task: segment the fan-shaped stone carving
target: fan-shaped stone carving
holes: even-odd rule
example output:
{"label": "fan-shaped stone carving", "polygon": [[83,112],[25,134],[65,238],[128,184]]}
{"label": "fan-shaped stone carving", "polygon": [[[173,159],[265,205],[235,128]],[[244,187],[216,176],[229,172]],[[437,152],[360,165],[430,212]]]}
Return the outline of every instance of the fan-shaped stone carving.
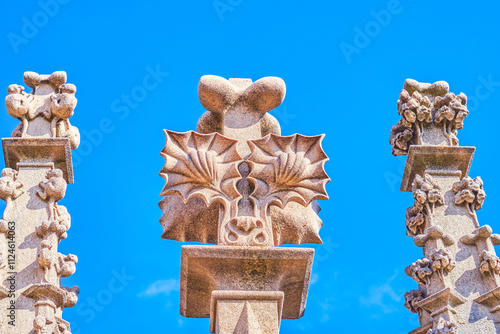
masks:
{"label": "fan-shaped stone carving", "polygon": [[192,131],[181,133],[165,130],[167,141],[161,154],[166,160],[164,167],[160,175],[165,178],[166,183],[161,193],[162,196],[173,194],[180,195],[185,202],[196,197],[203,199],[208,206],[217,198],[229,201],[238,197],[239,195],[234,184],[239,175],[235,162],[242,160],[236,149],[237,141],[223,136],[217,133],[209,134],[200,134]]}
{"label": "fan-shaped stone carving", "polygon": [[256,189],[252,196],[264,203],[274,203],[283,208],[288,202],[294,201],[305,206],[309,205],[313,200],[322,199],[328,199],[325,186],[329,179],[324,169],[324,165],[328,159],[321,146],[322,136],[307,137],[298,134],[286,137],[275,136],[271,134],[259,140],[249,141],[252,153],[248,160],[253,163],[249,178],[256,181]]}

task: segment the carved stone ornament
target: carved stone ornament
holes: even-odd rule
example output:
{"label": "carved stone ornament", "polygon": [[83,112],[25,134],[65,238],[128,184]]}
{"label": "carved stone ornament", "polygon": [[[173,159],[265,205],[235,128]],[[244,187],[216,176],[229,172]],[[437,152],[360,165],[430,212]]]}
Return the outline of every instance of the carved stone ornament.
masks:
{"label": "carved stone ornament", "polygon": [[[198,132],[191,131],[182,133],[165,130],[167,139],[162,154],[166,162],[160,174],[167,181],[161,193],[164,198],[159,204],[164,213],[161,222],[165,229],[164,237],[181,241],[196,241],[226,245],[253,246],[278,246],[283,243],[321,242],[318,233],[322,224],[317,215],[319,208],[315,201],[328,198],[325,187],[329,179],[323,167],[328,159],[321,146],[323,135],[310,137],[297,134],[285,137],[279,136],[279,123],[266,112],[280,104],[284,96],[284,84],[281,79],[270,77],[261,79],[254,83],[245,79],[233,79],[227,80],[213,76],[204,76],[200,81],[199,89],[200,101],[209,111],[203,115],[198,124]],[[182,201],[175,199],[172,195],[181,197]]]}
{"label": "carved stone ornament", "polygon": [[407,79],[401,92],[400,97],[397,103],[397,109],[398,113],[401,117],[400,121],[391,129],[391,135],[389,141],[393,148],[392,154],[397,155],[406,155],[410,145],[433,145],[458,146],[457,131],[463,127],[463,121],[468,114],[467,105],[467,97],[462,92],[458,95],[449,92],[449,87],[447,83],[443,81],[438,81],[433,84],[421,83],[411,79]]}
{"label": "carved stone ornament", "polygon": [[485,191],[483,189],[483,182],[480,176],[473,179],[466,175],[461,181],[454,183],[452,188],[455,193],[455,204],[460,205],[464,205],[467,207],[468,211],[471,216],[475,216],[475,211],[481,209],[481,208],[486,197]]}
{"label": "carved stone ornament", "polygon": [[419,284],[418,289],[405,294],[405,306],[412,312],[417,312],[420,327],[413,330],[410,334],[477,333],[497,333],[500,329],[500,260],[496,254],[494,246],[500,244],[500,235],[494,233],[489,225],[480,226],[476,213],[483,205],[486,195],[483,189],[483,182],[480,177],[472,178],[468,176],[475,150],[474,146],[459,146],[457,134],[469,112],[467,108],[467,97],[462,93],[456,95],[450,92],[447,82],[441,81],[431,84],[406,79],[396,107],[401,118],[391,131],[390,141],[393,155],[407,155],[401,186],[401,191],[412,191],[414,205],[406,210],[406,234],[412,237],[416,246],[421,247],[424,257],[406,268],[404,272]]}
{"label": "carved stone ornament", "polygon": [[444,199],[440,187],[429,174],[425,174],[423,178],[417,174],[412,184],[412,191],[415,201],[413,206],[407,209],[406,216],[407,235],[414,237],[415,236],[424,232],[425,228],[431,224],[433,211],[435,206],[444,204]]}
{"label": "carved stone ornament", "polygon": [[415,313],[419,313],[420,315],[421,309],[417,304],[420,301],[424,299],[424,294],[422,291],[418,290],[412,290],[404,293],[405,302],[405,306],[410,312]]}
{"label": "carved stone ornament", "polygon": [[197,130],[181,133],[165,130],[166,142],[161,154],[166,160],[160,175],[166,180],[159,205],[163,212],[160,222],[164,228],[163,238],[181,241],[194,241],[218,244],[214,246],[191,245],[182,247],[181,257],[180,304],[181,315],[188,317],[211,317],[210,330],[214,333],[279,333],[281,319],[298,319],[304,314],[314,254],[314,249],[278,247],[283,244],[322,243],[318,233],[323,223],[318,216],[320,208],[316,201],[328,199],[325,187],[329,179],[323,166],[329,160],[322,148],[323,135],[309,136],[298,134],[282,136],[278,121],[267,112],[281,105],[285,95],[285,84],[280,78],[266,77],[252,83],[250,79],[226,79],[215,76],[203,76],[199,81],[198,91],[201,104],[207,110],[198,121]]}
{"label": "carved stone ornament", "polygon": [[435,251],[431,256],[432,264],[432,268],[435,273],[436,271],[442,280],[445,274],[449,273],[456,265],[455,261],[452,257],[452,253],[448,250],[442,248]]}
{"label": "carved stone ornament", "polygon": [[493,276],[498,275],[500,272],[500,259],[493,253],[486,250],[483,250],[480,255],[479,257],[480,265],[480,270],[482,274]]}
{"label": "carved stone ornament", "polygon": [[413,278],[417,283],[425,285],[429,282],[429,277],[433,275],[432,264],[433,264],[431,260],[425,257],[420,259],[413,263],[405,269],[405,273],[409,276]]}
{"label": "carved stone ornament", "polygon": [[10,85],[5,101],[8,114],[21,121],[10,137],[1,139],[7,168],[2,170],[0,180],[0,198],[6,201],[6,206],[0,221],[0,274],[3,282],[0,286],[0,300],[6,305],[15,305],[15,311],[10,311],[11,318],[3,317],[0,323],[0,333],[71,334],[70,324],[61,318],[64,308],[73,306],[77,303],[79,290],[77,286],[70,288],[61,286],[61,279],[75,274],[78,257],[72,254],[65,255],[58,252],[58,243],[67,237],[71,223],[71,218],[66,207],[58,204],[65,196],[68,183],[73,183],[73,175],[71,150],[77,148],[80,138],[78,129],[70,124],[69,118],[73,115],[77,102],[75,96],[76,86],[66,83],[66,72],[59,71],[49,75],[42,75],[32,72],[25,72],[24,77],[25,84],[33,89],[30,93],[26,93],[21,85]]}
{"label": "carved stone ornament", "polygon": [[13,84],[8,87],[8,95],[5,100],[6,105],[9,115],[20,120],[20,125],[12,132],[12,137],[18,137],[27,138],[32,137],[69,138],[72,149],[76,149],[80,141],[80,135],[78,129],[70,124],[69,119],[73,114],[78,100],[75,98],[76,86],[72,84],[66,84],[67,77],[65,72],[59,71],[49,75],[40,75],[34,72],[25,72],[24,77],[25,84],[34,90],[30,93],[25,93],[23,86]]}

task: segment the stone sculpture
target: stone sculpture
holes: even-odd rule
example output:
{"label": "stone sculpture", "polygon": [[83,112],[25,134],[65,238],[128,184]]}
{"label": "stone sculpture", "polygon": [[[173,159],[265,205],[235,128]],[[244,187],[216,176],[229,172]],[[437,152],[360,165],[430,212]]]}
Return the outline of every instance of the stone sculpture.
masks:
{"label": "stone sculpture", "polygon": [[408,78],[405,82],[396,107],[401,118],[391,131],[390,141],[394,155],[408,155],[401,187],[401,191],[412,191],[415,204],[406,211],[406,234],[414,239],[415,244],[423,249],[424,257],[406,268],[405,273],[418,283],[418,289],[405,293],[405,305],[412,313],[417,313],[421,326],[409,333],[416,334],[469,333],[499,333],[500,300],[499,261],[492,246],[500,244],[500,235],[494,234],[488,225],[480,227],[476,213],[482,206],[486,196],[481,178],[471,179],[468,174],[475,148],[458,146],[458,130],[463,128],[463,121],[468,114],[466,94],[461,93],[457,95],[450,92],[447,82],[440,81],[433,84],[419,83]]}
{"label": "stone sculpture", "polygon": [[5,102],[9,114],[21,121],[10,137],[2,139],[6,168],[2,171],[0,181],[0,198],[7,202],[0,224],[0,248],[1,252],[0,267],[0,308],[3,314],[0,320],[0,333],[15,334],[41,333],[50,334],[70,334],[70,326],[62,317],[62,309],[75,305],[78,299],[79,287],[68,288],[61,286],[61,277],[68,277],[75,272],[78,259],[75,255],[62,255],[57,250],[59,242],[66,237],[71,224],[71,219],[66,208],[58,204],[64,197],[68,183],[73,183],[71,151],[79,145],[79,132],[68,120],[73,114],[77,101],[75,97],[76,87],[66,83],[66,73],[59,71],[49,75],[39,75],[33,72],[25,72],[24,77],[25,84],[33,89],[32,93],[26,93],[21,85],[10,85]]}
{"label": "stone sculpture", "polygon": [[315,200],[328,199],[325,186],[329,179],[324,170],[324,164],[328,159],[321,146],[322,136],[307,137],[298,134],[283,137],[277,120],[267,112],[281,105],[285,95],[285,84],[280,78],[266,77],[253,83],[250,79],[226,79],[216,76],[202,76],[199,85],[199,96],[202,106],[207,110],[198,121],[197,132],[178,133],[166,130],[166,144],[161,154],[166,160],[160,175],[167,181],[160,195],[164,197],[159,204],[164,214],[160,221],[164,229],[163,238],[181,241],[195,241],[218,244],[215,246],[183,246],[181,270],[181,314],[188,317],[211,317],[211,333],[278,333],[281,318],[297,319],[303,315],[314,253],[312,249],[292,248],[277,248],[280,244],[322,243],[318,233],[322,223],[317,214],[320,210]]}

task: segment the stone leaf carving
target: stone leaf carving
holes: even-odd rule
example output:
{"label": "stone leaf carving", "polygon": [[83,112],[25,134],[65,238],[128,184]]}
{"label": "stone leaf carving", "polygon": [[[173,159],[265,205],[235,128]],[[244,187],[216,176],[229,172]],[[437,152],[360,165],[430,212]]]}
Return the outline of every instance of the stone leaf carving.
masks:
{"label": "stone leaf carving", "polygon": [[[20,196],[25,192],[21,189],[23,186],[23,184],[17,180],[18,176],[18,172],[16,170],[9,168],[4,168],[1,173],[0,182],[0,198],[6,202],[6,207],[4,212],[8,212],[12,204],[12,201]],[[3,216],[2,220],[6,218]]]}
{"label": "stone leaf carving", "polygon": [[288,202],[293,201],[305,206],[309,205],[312,201],[320,199],[328,199],[325,187],[326,183],[330,181],[324,169],[324,165],[328,159],[321,146],[322,136],[307,137],[299,134],[286,137],[282,137],[271,134],[261,139],[249,142],[252,153],[248,160],[253,164],[248,178],[255,181],[256,188],[252,196],[263,204],[272,203],[282,208],[286,206]]}
{"label": "stone leaf carving", "polygon": [[424,295],[422,291],[418,290],[410,290],[409,292],[405,292],[404,294],[405,302],[405,307],[411,312],[420,314],[421,310],[421,308],[416,304],[420,301],[424,299]]}
{"label": "stone leaf carving", "polygon": [[53,247],[49,240],[42,240],[41,247],[38,253],[37,260],[39,266],[44,272],[44,282],[49,283],[49,277],[48,279],[49,271],[56,263],[57,257],[56,252],[52,250]]}
{"label": "stone leaf carving", "polygon": [[416,261],[406,268],[405,271],[406,274],[411,277],[417,282],[424,285],[428,284],[430,278],[434,272],[438,273],[439,277],[443,280],[445,274],[449,273],[455,266],[455,261],[453,260],[451,252],[449,250],[440,248],[431,254],[430,258],[425,257]]}
{"label": "stone leaf carving", "polygon": [[73,114],[77,104],[77,100],[75,96],[76,90],[76,86],[71,84],[66,84],[67,74],[62,71],[57,71],[50,75],[40,75],[34,72],[25,72],[24,77],[24,82],[34,90],[29,94],[24,92],[24,87],[19,85],[10,85],[8,88],[8,94],[5,100],[6,107],[10,116],[20,119],[20,125],[12,132],[12,137],[52,137],[69,138],[72,149],[76,149],[80,142],[80,134],[78,129],[70,124],[69,119]]}
{"label": "stone leaf carving", "polygon": [[[163,213],[160,221],[164,229],[162,238],[175,240],[183,242],[194,241],[213,244],[217,242],[220,203],[213,203],[208,207],[201,198],[193,198],[186,203],[177,195],[167,195],[161,200],[159,205]],[[274,246],[286,244],[323,243],[318,233],[323,224],[318,215],[321,207],[314,200],[309,206],[305,207],[295,202],[290,202],[282,209],[274,205],[269,208],[273,229]]]}
{"label": "stone leaf carving", "polygon": [[236,149],[237,141],[223,136],[217,133],[207,134],[200,134],[193,131],[179,133],[165,130],[167,141],[161,154],[166,160],[160,175],[165,179],[166,183],[161,193],[162,196],[173,194],[180,195],[186,203],[192,198],[201,198],[209,206],[216,198],[225,203],[240,196],[235,186],[236,179],[240,176],[235,162],[242,160]]}
{"label": "stone leaf carving", "polygon": [[486,250],[483,250],[481,254],[479,256],[479,260],[480,264],[479,268],[482,274],[489,275],[492,277],[496,275],[500,274],[500,259],[493,253]]}
{"label": "stone leaf carving", "polygon": [[[182,163],[177,163],[177,170],[166,164],[161,174],[167,178],[172,174],[182,174],[178,178],[185,188],[196,183],[196,196],[182,196],[182,201],[174,197],[181,193],[166,185],[162,193],[163,197],[159,204],[164,214],[160,221],[164,229],[162,237],[182,241],[195,241],[244,246],[277,246],[284,243],[321,242],[318,232],[323,224],[317,215],[320,209],[314,199],[326,199],[324,185],[327,181],[306,177],[327,177],[322,166],[327,159],[320,145],[320,136],[310,137],[300,136],[280,137],[279,122],[267,112],[282,104],[286,89],[282,79],[274,77],[265,77],[253,83],[250,79],[226,79],[216,76],[202,76],[198,87],[200,102],[207,111],[199,120],[195,138],[204,138],[202,134],[216,138],[222,138],[233,147],[238,156],[224,162],[229,171],[215,168],[230,177],[224,184],[228,189],[212,189],[220,181],[206,182],[214,176],[207,172],[205,180],[185,181]],[[263,155],[261,144],[274,144],[273,151],[262,160],[258,153]],[[170,153],[166,154],[172,132],[167,131],[167,144],[162,154],[168,161]],[[319,166],[324,175],[314,175]],[[274,148],[280,145],[286,145],[278,151]],[[310,159],[325,159],[321,163]],[[198,160],[189,156],[189,162]],[[289,196],[283,195],[290,190]]]}
{"label": "stone leaf carving", "polygon": [[467,98],[465,94],[461,93],[457,96],[450,92],[443,97],[437,96],[434,101],[432,111],[435,123],[442,126],[444,135],[448,140],[448,144],[451,146],[457,146],[459,142],[456,136],[457,130],[463,128],[463,121],[468,114],[466,103],[467,103]]}
{"label": "stone leaf carving", "polygon": [[413,278],[417,283],[425,285],[429,282],[429,280],[433,273],[432,266],[432,262],[429,258],[425,257],[420,259],[413,263],[405,269],[405,273],[409,276]]}
{"label": "stone leaf carving", "polygon": [[465,176],[462,180],[457,182],[453,184],[452,188],[455,193],[455,204],[460,205],[464,204],[467,208],[470,215],[475,217],[475,211],[481,209],[481,208],[486,197],[485,191],[483,189],[483,181],[479,176],[474,179],[470,178],[469,176]]}
{"label": "stone leaf carving", "polygon": [[36,194],[44,201],[48,202],[49,218],[50,222],[59,220],[61,212],[58,209],[57,202],[64,198],[67,186],[67,182],[63,177],[63,172],[59,169],[52,169],[47,172],[46,177],[48,180],[48,182],[40,182],[39,186],[41,190],[38,190]]}
{"label": "stone leaf carving", "polygon": [[12,135],[14,137],[24,137],[28,128],[28,120],[30,107],[30,103],[33,98],[28,94],[24,92],[24,87],[19,85],[13,84],[8,87],[8,94],[5,100],[6,107],[9,115],[20,120],[21,122],[17,129],[16,129]]}
{"label": "stone leaf carving", "polygon": [[421,144],[422,142],[421,136],[423,123],[432,123],[431,110],[431,102],[428,96],[422,96],[418,91],[414,91],[411,96],[407,90],[403,89],[400,93],[400,98],[398,101],[397,106],[398,114],[402,116],[402,122],[407,128],[411,128],[411,131],[415,133],[416,144]]}
{"label": "stone leaf carving", "polygon": [[76,272],[76,263],[78,262],[78,258],[76,255],[70,254],[66,256],[55,251],[50,241],[46,240],[43,240],[37,257],[37,261],[40,267],[44,272],[44,282],[49,283],[48,275],[51,268],[54,268],[59,277],[68,277],[72,275]]}
{"label": "stone leaf carving", "polygon": [[57,235],[59,239],[63,239],[67,238],[67,232],[71,226],[71,217],[67,210],[67,208],[61,205],[55,204],[54,206],[55,210],[55,214],[56,220],[47,221],[43,221],[41,225],[37,227],[35,231],[37,235],[41,238],[45,238],[49,233],[53,232]]}
{"label": "stone leaf carving", "polygon": [[452,253],[448,250],[442,248],[435,251],[431,256],[432,264],[432,268],[435,273],[436,271],[442,280],[445,274],[449,273],[455,266],[456,264],[452,257]]}
{"label": "stone leaf carving", "polygon": [[294,202],[289,202],[283,209],[272,204],[269,208],[273,229],[274,244],[277,246],[284,244],[295,244],[312,243],[321,244],[322,242],[319,233],[323,223],[318,214],[321,209],[318,202],[314,201],[306,207],[298,203]]}
{"label": "stone leaf carving", "polygon": [[429,174],[425,174],[423,178],[417,174],[412,184],[412,191],[415,201],[413,206],[407,209],[406,216],[407,235],[414,237],[415,236],[423,233],[426,227],[432,220],[432,216],[435,205],[444,205],[444,198],[440,187]]}
{"label": "stone leaf carving", "polygon": [[[467,97],[462,93],[456,95],[450,92],[448,84],[444,81],[440,81],[433,84],[421,83],[411,79],[407,79],[404,84],[404,88],[400,93],[400,97],[397,104],[398,113],[401,117],[397,124],[392,127],[389,141],[393,148],[392,155],[407,155],[410,145],[441,145],[458,146],[457,130],[463,128],[463,121],[468,114],[467,105]],[[430,136],[424,136],[428,132],[434,133]]]}
{"label": "stone leaf carving", "polygon": [[422,138],[423,128],[424,124],[429,124],[433,122],[431,112],[432,102],[436,96],[443,96],[448,92],[449,88],[448,84],[443,81],[439,81],[433,84],[421,83],[411,79],[407,79],[404,84],[404,88],[400,93],[400,97],[397,103],[397,109],[398,113],[401,117],[397,124],[392,127],[389,142],[393,148],[392,152],[395,156],[408,154],[409,146],[414,144],[419,145],[423,143]]}
{"label": "stone leaf carving", "polygon": [[207,206],[205,201],[200,198],[192,198],[185,203],[182,198],[177,195],[168,195],[163,197],[159,204],[163,214],[160,220],[163,230],[162,238],[184,242],[195,241],[213,244],[217,243],[218,232],[219,214],[221,204],[215,202]]}

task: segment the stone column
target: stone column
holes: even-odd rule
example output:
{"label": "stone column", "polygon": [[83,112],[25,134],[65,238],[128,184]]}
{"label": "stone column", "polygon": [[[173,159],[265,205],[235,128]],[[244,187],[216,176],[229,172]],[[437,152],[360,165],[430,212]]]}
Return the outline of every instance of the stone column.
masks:
{"label": "stone column", "polygon": [[493,233],[488,225],[480,226],[475,212],[481,208],[486,197],[480,177],[470,178],[468,174],[475,148],[459,146],[457,131],[463,127],[463,121],[468,114],[466,94],[455,95],[449,92],[448,84],[442,81],[431,84],[421,83],[407,79],[397,104],[397,109],[402,118],[392,129],[390,140],[394,155],[408,155],[401,187],[401,191],[411,191],[415,202],[406,212],[406,234],[414,239],[415,244],[423,250],[424,257],[416,261],[405,269],[406,274],[418,282],[418,289],[405,293],[405,305],[411,312],[418,313],[421,326],[410,333],[416,334],[467,333],[494,333],[500,330],[499,324],[500,294],[499,284],[500,262],[492,245],[500,244],[500,236]]}
{"label": "stone column", "polygon": [[285,84],[280,78],[266,77],[253,83],[250,79],[225,79],[215,76],[202,76],[199,85],[200,102],[207,111],[199,120],[197,130],[181,133],[165,130],[167,141],[161,155],[167,160],[160,174],[166,181],[160,204],[163,214],[160,222],[164,229],[163,238],[181,241],[197,241],[218,246],[182,246],[180,314],[187,317],[211,317],[210,330],[214,333],[278,333],[281,319],[296,319],[302,317],[304,313],[314,253],[313,249],[276,247],[283,244],[322,243],[318,233],[322,223],[317,215],[319,207],[315,200],[328,198],[324,187],[329,180],[324,170],[324,164],[328,159],[321,147],[322,136],[307,137],[298,134],[286,137],[281,137],[279,122],[267,112],[281,105],[285,95]]}
{"label": "stone column", "polygon": [[66,208],[57,203],[64,198],[68,183],[74,183],[70,149],[75,149],[79,143],[79,132],[68,120],[73,114],[77,101],[75,97],[76,87],[66,83],[66,72],[55,72],[51,75],[39,75],[33,72],[25,72],[24,77],[25,84],[33,89],[31,93],[25,93],[22,86],[10,84],[5,102],[10,115],[20,120],[19,126],[13,131],[11,138],[3,138],[2,142],[6,167],[1,173],[0,184],[0,198],[6,201],[6,207],[0,222],[0,311],[0,333],[21,334],[25,333],[70,334],[70,324],[62,319],[62,308],[74,306],[77,301],[78,287],[68,288],[60,285],[61,277],[67,277],[73,274],[78,260],[74,254],[64,255],[57,251],[58,243],[66,237],[71,224],[71,218]]}

